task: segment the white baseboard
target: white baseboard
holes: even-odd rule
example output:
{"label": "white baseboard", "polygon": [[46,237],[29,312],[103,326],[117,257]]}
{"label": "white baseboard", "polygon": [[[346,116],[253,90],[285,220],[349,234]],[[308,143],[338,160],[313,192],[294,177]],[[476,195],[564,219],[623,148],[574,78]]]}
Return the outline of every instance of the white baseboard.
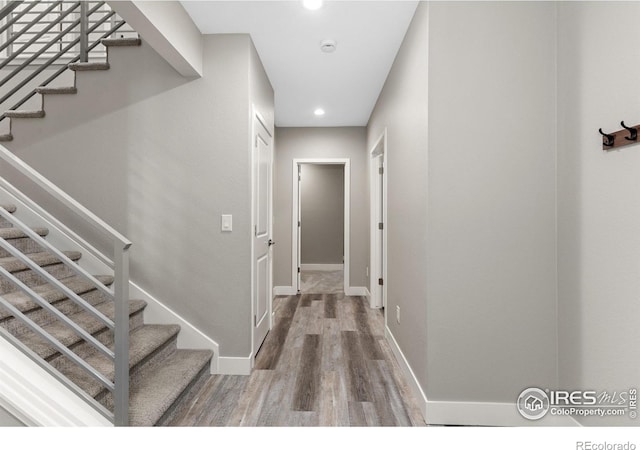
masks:
{"label": "white baseboard", "polygon": [[219,361],[219,345],[195,327],[189,322],[163,304],[149,293],[134,283],[130,281],[130,297],[142,299],[147,302],[147,306],[144,312],[145,323],[166,324],[177,324],[181,326],[177,344],[179,348],[202,349],[212,350],[214,354],[211,361],[210,374],[218,373]]}
{"label": "white baseboard", "polygon": [[370,293],[368,289],[366,287],[362,287],[356,286],[358,287],[350,287],[346,289],[345,294],[345,295],[350,296],[364,296],[368,298],[370,297]]}
{"label": "white baseboard", "polygon": [[415,399],[416,399],[421,412],[426,422],[426,412],[427,398],[414,373],[389,328],[385,325],[385,337],[403,372]]}
{"label": "white baseboard", "polygon": [[301,264],[300,268],[303,271],[331,271],[344,270],[344,264]]}
{"label": "white baseboard", "polygon": [[546,427],[570,427],[581,426],[576,420],[569,416],[554,416],[548,415],[539,420],[533,421],[524,418],[517,412],[516,403],[469,402],[428,401],[426,406],[427,414],[424,420],[431,425],[457,425],[480,426],[527,427],[541,426]]}
{"label": "white baseboard", "polygon": [[253,364],[253,356],[251,355],[247,357],[219,357],[218,360],[217,374],[230,375],[250,375]]}
{"label": "white baseboard", "polygon": [[297,291],[295,287],[291,286],[275,286],[273,289],[273,296],[286,295],[297,295]]}
{"label": "white baseboard", "polygon": [[414,396],[417,400],[425,422],[429,425],[457,425],[480,426],[563,426],[567,427],[580,426],[579,422],[569,416],[547,416],[537,421],[529,421],[518,414],[515,403],[432,401],[428,400],[414,373],[389,328],[385,327],[385,336],[402,370]]}

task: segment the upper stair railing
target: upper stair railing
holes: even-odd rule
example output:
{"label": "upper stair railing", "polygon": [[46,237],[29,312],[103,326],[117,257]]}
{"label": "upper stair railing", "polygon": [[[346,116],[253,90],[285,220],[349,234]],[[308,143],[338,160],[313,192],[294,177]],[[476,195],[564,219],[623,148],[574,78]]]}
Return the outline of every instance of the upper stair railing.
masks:
{"label": "upper stair railing", "polygon": [[[37,94],[36,88],[47,86],[67,71],[68,63],[85,62],[105,57],[105,50],[99,46],[101,39],[110,37],[119,31],[124,35],[133,33],[123,20],[103,1],[57,1],[20,0],[8,2],[0,11],[0,105],[6,104],[5,110],[17,110]],[[7,117],[2,110],[0,122]]]}

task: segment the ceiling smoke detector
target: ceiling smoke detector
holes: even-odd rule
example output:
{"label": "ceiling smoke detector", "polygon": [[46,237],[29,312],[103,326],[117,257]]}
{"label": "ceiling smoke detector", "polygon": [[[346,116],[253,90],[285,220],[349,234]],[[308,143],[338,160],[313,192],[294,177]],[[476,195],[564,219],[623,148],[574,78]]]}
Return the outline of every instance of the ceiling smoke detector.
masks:
{"label": "ceiling smoke detector", "polygon": [[335,51],[337,46],[337,45],[336,41],[332,40],[325,40],[320,43],[320,47],[321,51],[327,53],[331,53]]}

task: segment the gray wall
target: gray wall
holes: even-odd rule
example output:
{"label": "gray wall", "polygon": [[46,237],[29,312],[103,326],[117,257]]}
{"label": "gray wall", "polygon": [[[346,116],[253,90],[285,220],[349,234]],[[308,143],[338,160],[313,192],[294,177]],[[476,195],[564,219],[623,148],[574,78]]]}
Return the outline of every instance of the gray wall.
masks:
{"label": "gray wall", "polygon": [[344,165],[326,165],[304,164],[301,167],[300,199],[301,207],[301,264],[342,264],[344,253]]}
{"label": "gray wall", "polygon": [[7,411],[4,408],[0,407],[0,427],[21,427],[26,426],[17,419],[11,414]]}
{"label": "gray wall", "polygon": [[428,98],[427,94],[429,29],[427,4],[421,3],[418,8],[373,112],[368,127],[368,148],[372,148],[387,127],[388,133],[385,160],[388,184],[387,221],[388,250],[387,293],[387,312],[394,312],[399,305],[401,309],[401,326],[389,317],[388,325],[424,390],[426,386],[426,373],[427,313],[426,308],[427,280],[426,276],[427,252],[426,240],[427,220],[427,140]]}
{"label": "gray wall", "polygon": [[430,401],[514,402],[522,389],[531,385],[554,386],[557,378],[556,337],[555,150],[555,7],[552,3],[460,2],[421,3],[369,123],[369,147],[380,135],[384,127],[388,127],[388,311],[401,307],[402,322],[398,325],[391,314],[388,325]]}
{"label": "gray wall", "polygon": [[252,42],[249,48],[249,77],[250,99],[252,106],[252,110],[250,110],[250,123],[253,123],[253,110],[259,113],[264,120],[268,131],[273,138],[275,131],[275,119],[274,96],[274,91],[260,58]]}
{"label": "gray wall", "polygon": [[454,2],[433,4],[430,14],[428,201],[427,318],[427,396],[434,400],[514,402],[523,389],[532,386],[554,386],[557,380],[556,315],[556,216],[555,123],[556,119],[555,70],[556,27],[554,2]]}
{"label": "gray wall", "polygon": [[[251,104],[257,104],[266,118],[272,122],[273,92],[260,69],[249,35],[204,36],[204,77],[194,80],[182,77],[145,43],[139,48],[119,48],[111,51],[109,71],[79,74],[77,96],[57,96],[47,99],[47,118],[39,121],[15,121],[13,128],[15,139],[8,147],[133,241],[131,252],[131,277],[135,282],[219,343],[222,356],[247,356],[251,350],[250,333],[251,171],[250,162]],[[233,233],[220,233],[221,213],[233,214]]]}
{"label": "gray wall", "polygon": [[274,247],[274,286],[292,286],[291,272],[292,208],[292,161],[296,158],[350,158],[351,166],[350,260],[350,286],[368,286],[366,274],[369,257],[369,205],[367,179],[366,132],[365,127],[344,127],[342,128],[277,128],[275,140],[274,205],[274,239],[277,243]]}
{"label": "gray wall", "polygon": [[[640,147],[633,146],[607,153],[603,152],[597,130],[601,127],[606,131],[620,129],[620,119],[630,126],[640,124],[640,60],[638,56],[640,4],[633,2],[563,2],[558,6],[559,28],[559,134],[558,157],[559,353],[560,385],[568,389],[624,390],[638,386],[640,378],[640,328],[637,323],[640,315],[640,184]],[[639,425],[624,415],[618,418],[600,418],[580,419],[584,425]],[[613,69],[603,63],[602,54],[613,64]]]}

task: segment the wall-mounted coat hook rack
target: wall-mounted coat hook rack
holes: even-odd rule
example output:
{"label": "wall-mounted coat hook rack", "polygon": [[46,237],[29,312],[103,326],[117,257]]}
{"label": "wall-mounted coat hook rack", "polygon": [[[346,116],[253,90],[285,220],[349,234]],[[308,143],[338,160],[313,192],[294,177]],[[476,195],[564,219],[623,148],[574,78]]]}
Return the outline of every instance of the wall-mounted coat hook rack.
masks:
{"label": "wall-mounted coat hook rack", "polygon": [[627,127],[624,122],[622,120],[621,125],[624,129],[609,133],[602,132],[602,128],[599,129],[599,133],[603,136],[602,141],[602,149],[606,151],[621,147],[638,143],[638,132],[640,129],[640,125],[636,125],[632,127]]}

